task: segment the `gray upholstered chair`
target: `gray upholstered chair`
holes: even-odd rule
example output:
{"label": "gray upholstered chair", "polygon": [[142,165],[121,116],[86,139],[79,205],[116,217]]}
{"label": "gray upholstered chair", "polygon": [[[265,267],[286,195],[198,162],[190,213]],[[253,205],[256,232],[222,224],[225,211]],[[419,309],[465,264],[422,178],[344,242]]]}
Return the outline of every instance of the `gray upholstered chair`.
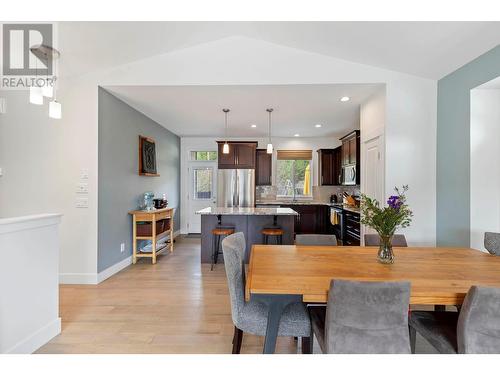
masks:
{"label": "gray upholstered chair", "polygon": [[412,339],[412,351],[414,351],[414,339],[416,332],[420,333],[423,337],[441,353],[453,354],[453,353],[500,354],[500,288],[472,286],[469,291],[459,312],[412,312],[409,322]]}
{"label": "gray upholstered chair", "polygon": [[335,235],[321,234],[297,234],[295,240],[295,244],[298,245],[324,246],[337,246],[337,240]]}
{"label": "gray upholstered chair", "polygon": [[408,326],[408,310],[410,294],[410,282],[359,282],[340,280],[332,280],[328,298],[328,303],[325,315],[325,309],[320,307],[311,307],[310,311],[313,330],[324,353],[401,353],[406,354],[410,353],[410,344]]}
{"label": "gray upholstered chair", "polygon": [[[365,234],[364,237],[365,246],[379,246],[380,242],[380,239],[378,234]],[[392,245],[395,247],[408,247],[406,239],[404,235],[400,234],[395,234],[393,237],[392,241]]]}
{"label": "gray upholstered chair", "polygon": [[484,239],[484,245],[490,254],[500,256],[500,233],[489,232],[485,232]]}
{"label": "gray upholstered chair", "polygon": [[[264,336],[266,332],[268,309],[265,304],[251,300],[247,303],[244,298],[245,288],[245,277],[244,254],[246,246],[243,233],[239,232],[226,237],[222,242],[223,253],[230,297],[232,319],[235,327],[232,354],[240,354],[243,332],[260,336]],[[311,326],[309,316],[303,303],[292,303],[286,307],[281,317],[278,335],[281,336],[302,337],[302,353],[309,353],[311,345],[310,341],[311,333]]]}

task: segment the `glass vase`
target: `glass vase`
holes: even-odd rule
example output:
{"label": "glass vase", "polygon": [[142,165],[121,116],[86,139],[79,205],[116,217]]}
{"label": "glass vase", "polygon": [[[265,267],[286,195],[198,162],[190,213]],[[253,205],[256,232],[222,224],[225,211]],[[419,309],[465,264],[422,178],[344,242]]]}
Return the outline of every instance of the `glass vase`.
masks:
{"label": "glass vase", "polygon": [[394,255],[392,245],[392,236],[383,235],[379,235],[380,237],[379,249],[378,254],[378,258],[379,262],[386,264],[390,264],[394,263]]}

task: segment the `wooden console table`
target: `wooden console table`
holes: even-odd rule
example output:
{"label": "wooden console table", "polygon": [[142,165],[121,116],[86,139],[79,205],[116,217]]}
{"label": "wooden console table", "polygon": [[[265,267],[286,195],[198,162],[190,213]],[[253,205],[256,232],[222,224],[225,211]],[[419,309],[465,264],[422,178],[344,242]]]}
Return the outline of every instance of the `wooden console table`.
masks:
{"label": "wooden console table", "polygon": [[[174,240],[173,235],[174,231],[173,227],[174,227],[174,208],[165,208],[163,209],[157,209],[149,211],[145,210],[136,210],[128,212],[133,216],[133,264],[137,263],[137,258],[143,257],[152,259],[152,264],[155,264],[157,255],[167,249],[172,253],[174,248],[173,246]],[[151,223],[151,231],[150,235],[145,235],[137,236],[138,222],[144,222]],[[137,250],[137,240],[147,240],[152,241],[152,249],[151,253],[147,252],[142,252]],[[169,235],[169,243],[163,248],[157,251],[156,246],[157,240],[167,235]],[[165,219],[169,219],[169,226],[157,234],[157,222]]]}

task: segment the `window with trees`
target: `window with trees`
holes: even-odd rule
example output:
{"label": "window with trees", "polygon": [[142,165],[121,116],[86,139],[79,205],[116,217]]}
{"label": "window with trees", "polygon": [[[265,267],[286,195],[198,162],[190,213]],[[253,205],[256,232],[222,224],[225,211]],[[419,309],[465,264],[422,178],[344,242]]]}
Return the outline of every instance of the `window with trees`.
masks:
{"label": "window with trees", "polygon": [[312,168],[311,164],[312,158],[312,150],[278,150],[277,154],[276,175],[277,195],[281,197],[299,198],[312,197],[312,181],[311,174]]}

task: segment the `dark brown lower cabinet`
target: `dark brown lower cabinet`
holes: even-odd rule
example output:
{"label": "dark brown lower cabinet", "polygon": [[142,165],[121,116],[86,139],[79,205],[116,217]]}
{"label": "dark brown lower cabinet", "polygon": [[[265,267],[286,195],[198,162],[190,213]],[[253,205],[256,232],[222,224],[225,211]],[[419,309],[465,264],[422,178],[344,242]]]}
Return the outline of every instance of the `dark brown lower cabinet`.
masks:
{"label": "dark brown lower cabinet", "polygon": [[281,207],[287,207],[292,209],[299,213],[295,221],[295,234],[328,234],[329,232],[328,217],[329,207],[325,205],[296,205],[292,204],[290,205],[284,205]]}

